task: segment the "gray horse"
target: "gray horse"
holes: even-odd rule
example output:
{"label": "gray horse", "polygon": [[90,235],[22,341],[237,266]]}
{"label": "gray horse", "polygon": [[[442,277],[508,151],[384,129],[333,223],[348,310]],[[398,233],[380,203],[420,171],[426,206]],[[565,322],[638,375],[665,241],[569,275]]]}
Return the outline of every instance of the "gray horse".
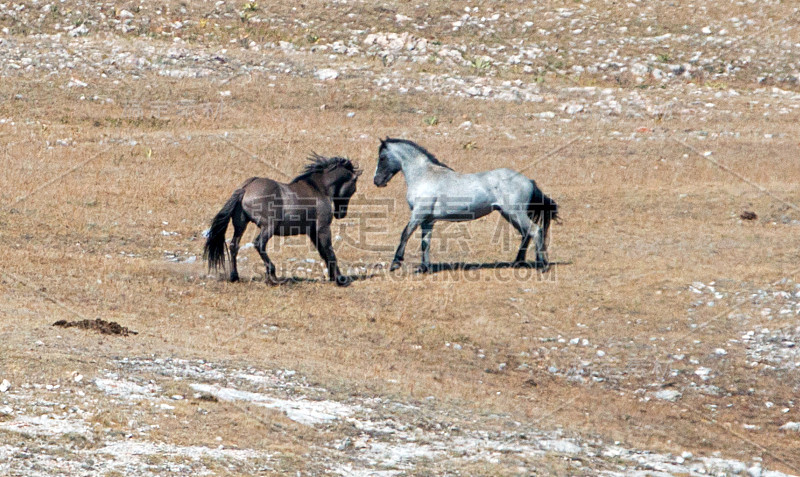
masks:
{"label": "gray horse", "polygon": [[396,173],[403,171],[407,186],[406,198],[411,209],[411,217],[403,232],[390,269],[395,270],[401,266],[407,241],[418,226],[422,226],[422,264],[416,271],[425,272],[430,271],[429,252],[430,238],[434,222],[438,220],[453,221],[475,220],[496,210],[520,232],[522,239],[514,264],[523,266],[531,237],[535,236],[537,268],[547,269],[549,265],[547,254],[547,237],[551,220],[558,220],[558,205],[539,189],[534,181],[515,171],[505,168],[471,174],[461,174],[442,163],[422,147],[409,140],[387,138],[381,141],[378,161],[374,177],[374,185],[384,187]]}

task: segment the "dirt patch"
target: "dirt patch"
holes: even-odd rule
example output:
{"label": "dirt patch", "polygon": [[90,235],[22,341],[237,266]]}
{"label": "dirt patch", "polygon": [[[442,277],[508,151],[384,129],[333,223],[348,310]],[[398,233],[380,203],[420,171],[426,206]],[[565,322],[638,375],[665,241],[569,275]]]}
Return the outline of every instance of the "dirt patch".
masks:
{"label": "dirt patch", "polygon": [[111,322],[100,319],[93,320],[89,320],[73,321],[69,322],[65,320],[60,320],[53,323],[53,326],[64,327],[62,328],[77,327],[82,329],[95,330],[102,334],[117,335],[125,336],[138,334],[138,332],[134,331],[115,322]]}

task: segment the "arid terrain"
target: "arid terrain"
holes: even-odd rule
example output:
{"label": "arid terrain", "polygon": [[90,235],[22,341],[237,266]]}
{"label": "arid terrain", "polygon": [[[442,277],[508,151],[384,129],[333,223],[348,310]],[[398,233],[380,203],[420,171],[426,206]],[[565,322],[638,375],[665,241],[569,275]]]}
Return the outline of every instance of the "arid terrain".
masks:
{"label": "arid terrain", "polygon": [[[628,1],[281,2],[171,1],[153,3],[28,0],[0,5],[0,476],[308,475],[800,475],[800,6],[788,1]],[[438,273],[413,274],[420,258],[418,233],[410,240],[403,270],[386,271],[409,213],[401,176],[379,190],[372,183],[380,137],[413,139],[459,172],[505,167],[522,171],[559,203],[562,222],[551,227],[550,271],[499,266],[515,255],[519,236],[496,214],[473,222],[435,225],[431,253]],[[239,183],[254,175],[287,181],[300,173],[310,153],[349,156],[365,170],[346,219],[334,221],[335,249],[343,270],[357,279],[346,289],[327,282],[319,256],[306,238],[273,239],[269,253],[290,284],[269,287],[259,255],[248,245],[239,252],[241,283],[227,283],[203,264],[202,251],[208,224]]]}

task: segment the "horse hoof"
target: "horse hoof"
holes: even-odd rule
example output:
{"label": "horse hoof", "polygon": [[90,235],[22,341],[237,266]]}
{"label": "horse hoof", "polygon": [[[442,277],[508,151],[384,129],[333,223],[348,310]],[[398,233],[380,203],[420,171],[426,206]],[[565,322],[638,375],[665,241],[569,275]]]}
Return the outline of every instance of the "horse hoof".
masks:
{"label": "horse hoof", "polygon": [[270,277],[268,276],[265,281],[267,285],[272,286],[278,286],[284,284],[288,280],[284,279],[280,279],[276,277]]}
{"label": "horse hoof", "polygon": [[340,287],[347,287],[352,284],[353,280],[351,277],[343,275],[339,275],[336,279],[336,285]]}
{"label": "horse hoof", "polygon": [[238,275],[232,275],[231,277],[230,275],[229,281],[233,283],[236,282],[238,282],[240,280]]}
{"label": "horse hoof", "polygon": [[538,261],[536,262],[536,266],[542,273],[549,271],[549,270],[551,266],[549,262],[545,261]]}
{"label": "horse hoof", "polygon": [[393,261],[391,265],[389,270],[392,271],[394,271],[400,268],[402,264],[400,261]]}
{"label": "horse hoof", "polygon": [[426,274],[430,272],[431,270],[429,266],[422,264],[424,265],[420,265],[415,269],[415,273],[422,274]]}

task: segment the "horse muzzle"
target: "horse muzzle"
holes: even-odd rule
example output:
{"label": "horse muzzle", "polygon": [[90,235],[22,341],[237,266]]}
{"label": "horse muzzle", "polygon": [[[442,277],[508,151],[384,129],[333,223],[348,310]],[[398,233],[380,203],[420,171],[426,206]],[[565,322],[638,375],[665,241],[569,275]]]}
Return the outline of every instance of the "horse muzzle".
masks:
{"label": "horse muzzle", "polygon": [[333,215],[335,219],[342,219],[346,217],[348,210],[346,206],[342,207],[340,207],[335,210],[334,209]]}

